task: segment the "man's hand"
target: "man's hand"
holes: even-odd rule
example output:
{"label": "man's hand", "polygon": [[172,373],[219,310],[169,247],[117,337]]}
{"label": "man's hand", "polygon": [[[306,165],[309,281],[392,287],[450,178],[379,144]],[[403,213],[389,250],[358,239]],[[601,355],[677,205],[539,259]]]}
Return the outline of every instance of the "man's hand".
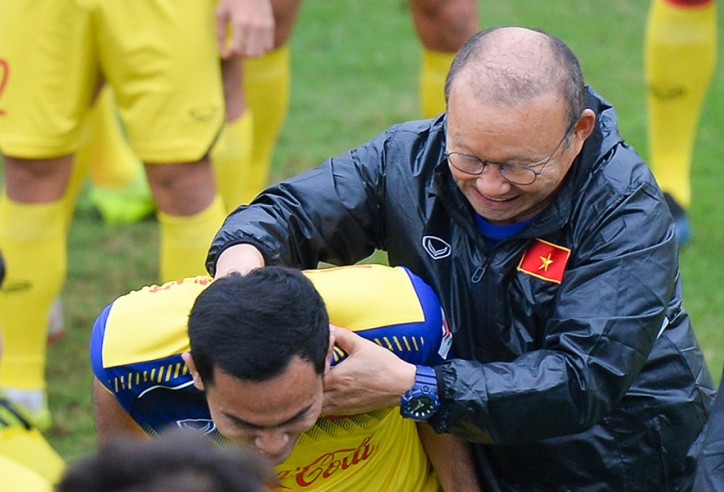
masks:
{"label": "man's hand", "polygon": [[256,268],[260,268],[265,266],[264,258],[259,250],[251,244],[238,244],[225,249],[220,255],[217,261],[214,278],[218,278],[226,276],[233,271],[238,272],[243,275]]}
{"label": "man's hand", "polygon": [[[217,30],[217,36],[222,60],[232,56],[251,57],[257,57],[262,55],[273,48],[275,27],[275,22],[270,0],[220,0],[216,8]],[[228,27],[231,31],[231,38],[228,40]]]}
{"label": "man's hand", "polygon": [[348,358],[330,370],[325,376],[324,382],[325,390],[325,399],[322,414],[327,415],[349,415],[363,413],[381,408],[399,405],[401,396],[414,385],[416,368],[413,364],[403,361],[390,351],[345,329],[336,327],[334,331],[335,344],[349,354]]}

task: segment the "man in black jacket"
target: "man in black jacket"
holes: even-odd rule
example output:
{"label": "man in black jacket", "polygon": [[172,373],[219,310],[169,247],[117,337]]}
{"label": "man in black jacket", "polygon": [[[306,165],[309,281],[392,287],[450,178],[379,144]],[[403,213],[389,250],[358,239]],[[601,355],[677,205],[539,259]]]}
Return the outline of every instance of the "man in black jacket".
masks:
{"label": "man in black jacket", "polygon": [[698,467],[694,487],[694,492],[716,492],[724,490],[724,392],[719,390],[715,399],[707,427],[701,453],[699,457]]}
{"label": "man in black jacket", "polygon": [[228,218],[212,245],[207,265],[217,276],[275,263],[311,268],[321,261],[349,265],[367,256],[376,248],[387,251],[390,264],[407,266],[436,289],[455,335],[456,359],[433,368],[400,363],[376,346],[340,329],[337,344],[351,355],[325,378],[325,413],[355,413],[400,403],[402,414],[474,442],[478,477],[491,490],[688,490],[692,485],[701,431],[710,411],[714,385],[682,302],[673,222],[661,193],[645,163],[617,132],[615,110],[600,96],[584,86],[578,61],[561,40],[538,31],[512,27],[479,32],[460,49],[446,82],[447,112],[436,119],[399,124],[367,143],[262,193],[249,207],[241,207]]}

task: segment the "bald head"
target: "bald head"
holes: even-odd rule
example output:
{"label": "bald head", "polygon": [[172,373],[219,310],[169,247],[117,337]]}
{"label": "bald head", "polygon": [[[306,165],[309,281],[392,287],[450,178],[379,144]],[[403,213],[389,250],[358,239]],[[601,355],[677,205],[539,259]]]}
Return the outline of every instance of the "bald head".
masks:
{"label": "bald head", "polygon": [[570,125],[576,121],[585,107],[585,91],[580,66],[577,59],[570,50],[560,39],[537,30],[520,27],[499,27],[482,31],[473,36],[459,51],[450,69],[445,86],[446,101],[453,84],[463,83],[468,85],[479,102],[504,107],[527,103],[544,94],[557,93],[568,107],[566,111]]}

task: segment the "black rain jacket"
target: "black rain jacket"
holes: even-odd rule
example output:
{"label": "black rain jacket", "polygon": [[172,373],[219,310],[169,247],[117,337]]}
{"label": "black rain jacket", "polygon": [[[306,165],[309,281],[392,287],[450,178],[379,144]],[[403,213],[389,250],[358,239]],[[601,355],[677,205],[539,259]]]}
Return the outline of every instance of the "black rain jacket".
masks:
{"label": "black rain jacket", "polygon": [[[724,491],[724,393],[720,388],[713,404],[712,412],[707,423],[704,440],[698,462],[698,467],[693,490],[697,492],[719,492]],[[724,379],[724,372],[721,377]]]}
{"label": "black rain jacket", "polygon": [[[664,491],[688,489],[692,486],[701,431],[709,413],[715,388],[684,308],[672,218],[648,167],[617,133],[615,109],[590,89],[588,105],[597,115],[597,125],[543,215],[518,234],[489,249],[475,223],[473,210],[452,179],[445,160],[445,117],[397,125],[367,143],[298,176],[267,189],[249,206],[239,208],[229,216],[211,246],[207,266],[212,273],[219,253],[233,244],[250,243],[260,248],[267,262],[314,269],[319,261],[350,265],[370,255],[375,248],[387,251],[390,265],[405,265],[428,282],[438,294],[453,332],[456,359],[436,368],[442,407],[430,422],[438,432],[449,432],[474,442],[477,473],[488,490]],[[524,254],[537,243],[553,253],[570,250],[560,282],[522,260]]]}

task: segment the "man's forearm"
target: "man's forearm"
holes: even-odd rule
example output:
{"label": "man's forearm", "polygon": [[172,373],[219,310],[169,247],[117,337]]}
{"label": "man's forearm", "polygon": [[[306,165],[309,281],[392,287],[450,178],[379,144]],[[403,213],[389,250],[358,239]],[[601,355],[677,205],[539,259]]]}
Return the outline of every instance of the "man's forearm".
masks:
{"label": "man's forearm", "polygon": [[419,422],[417,426],[419,435],[424,448],[438,476],[442,487],[445,492],[478,492],[482,490],[477,480],[470,444],[462,439],[449,434],[438,434],[425,422]]}

